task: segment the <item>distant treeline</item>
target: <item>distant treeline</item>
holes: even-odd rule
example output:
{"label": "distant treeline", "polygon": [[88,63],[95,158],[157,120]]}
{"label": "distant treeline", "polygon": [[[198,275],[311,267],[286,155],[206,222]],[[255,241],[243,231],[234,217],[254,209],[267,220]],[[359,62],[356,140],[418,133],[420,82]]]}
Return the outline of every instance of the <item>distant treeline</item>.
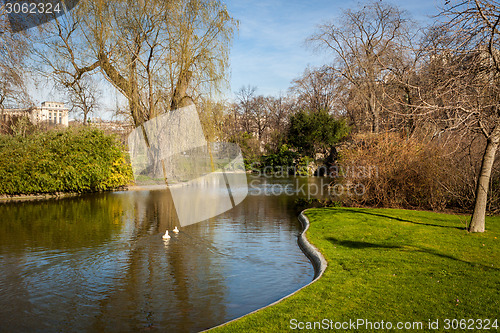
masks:
{"label": "distant treeline", "polygon": [[38,132],[25,136],[16,136],[0,135],[0,194],[8,195],[67,192],[93,192],[113,189],[128,184],[132,179],[132,172],[122,145],[112,136],[105,134],[100,130],[89,128],[81,128],[42,132]]}

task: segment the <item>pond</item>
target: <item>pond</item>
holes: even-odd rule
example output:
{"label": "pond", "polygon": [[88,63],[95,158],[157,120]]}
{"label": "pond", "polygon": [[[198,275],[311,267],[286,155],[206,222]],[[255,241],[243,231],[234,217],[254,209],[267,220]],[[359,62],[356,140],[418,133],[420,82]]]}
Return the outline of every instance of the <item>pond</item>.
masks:
{"label": "pond", "polygon": [[195,332],[212,327],[274,302],[310,282],[314,275],[313,267],[296,243],[301,229],[294,210],[294,202],[300,193],[291,194],[299,184],[319,182],[313,178],[270,178],[249,176],[249,194],[245,200],[230,211],[205,221],[184,227],[167,242],[163,241],[161,235],[178,224],[169,190],[115,192],[44,201],[7,203],[0,204],[0,332],[86,332],[90,331],[122,332],[126,331]]}

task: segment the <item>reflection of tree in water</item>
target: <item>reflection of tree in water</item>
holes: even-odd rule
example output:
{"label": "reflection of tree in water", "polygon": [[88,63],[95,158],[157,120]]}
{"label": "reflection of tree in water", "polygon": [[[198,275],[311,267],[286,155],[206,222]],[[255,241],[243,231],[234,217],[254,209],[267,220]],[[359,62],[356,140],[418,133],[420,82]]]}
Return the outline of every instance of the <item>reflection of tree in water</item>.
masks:
{"label": "reflection of tree in water", "polygon": [[165,230],[172,230],[178,223],[173,203],[169,191],[135,192],[131,198],[133,202],[134,229],[127,261],[126,271],[115,285],[114,291],[100,302],[101,311],[94,324],[94,330],[115,331],[126,331],[153,328],[170,331],[195,331],[212,326],[216,322],[221,322],[225,319],[224,306],[224,289],[222,271],[220,276],[214,275],[217,270],[217,257],[211,252],[201,248],[198,235],[202,234],[208,237],[201,242],[210,242],[211,234],[200,228],[206,228],[206,224],[198,224],[183,228],[178,235],[173,235],[167,243],[160,239]]}
{"label": "reflection of tree in water", "polygon": [[27,248],[64,249],[101,245],[106,242],[121,230],[123,223],[122,218],[124,211],[121,199],[115,196],[95,194],[91,196],[32,202],[21,202],[0,204],[0,215],[2,220],[0,224],[0,254],[2,247],[9,247],[10,252],[14,248],[23,249]]}
{"label": "reflection of tree in water", "polygon": [[[0,272],[0,319],[1,327],[7,331],[44,331],[53,329],[45,316],[53,316],[57,312],[60,321],[73,320],[72,309],[78,309],[82,302],[81,298],[76,294],[85,288],[78,288],[82,278],[79,274],[83,271],[92,272],[93,268],[83,267],[89,262],[85,248],[97,248],[113,239],[120,231],[123,226],[123,209],[122,200],[117,197],[108,195],[94,195],[82,197],[30,202],[21,202],[0,204]],[[57,297],[64,297],[64,304],[57,304]],[[51,314],[45,312],[49,306]]]}

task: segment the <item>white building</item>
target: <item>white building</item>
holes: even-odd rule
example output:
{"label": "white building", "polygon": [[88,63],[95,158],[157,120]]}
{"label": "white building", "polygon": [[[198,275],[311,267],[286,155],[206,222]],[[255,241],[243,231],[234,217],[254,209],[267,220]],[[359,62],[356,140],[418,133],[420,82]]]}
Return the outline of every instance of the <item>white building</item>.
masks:
{"label": "white building", "polygon": [[69,109],[65,107],[64,103],[47,101],[41,103],[41,107],[32,107],[25,109],[8,109],[0,110],[0,121],[5,121],[14,116],[22,116],[27,115],[33,124],[46,123],[56,125],[68,126],[68,117]]}

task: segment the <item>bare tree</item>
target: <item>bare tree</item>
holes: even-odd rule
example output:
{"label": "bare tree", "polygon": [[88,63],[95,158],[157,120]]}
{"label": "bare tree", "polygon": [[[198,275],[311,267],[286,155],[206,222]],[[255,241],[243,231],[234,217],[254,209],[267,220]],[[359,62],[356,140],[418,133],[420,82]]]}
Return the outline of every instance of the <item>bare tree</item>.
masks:
{"label": "bare tree", "polygon": [[236,110],[238,110],[239,115],[240,125],[245,132],[255,135],[258,141],[260,150],[262,151],[266,142],[268,135],[271,116],[271,98],[260,95],[255,95],[257,87],[246,86],[248,87],[242,87],[236,94],[238,101],[236,104]]}
{"label": "bare tree", "polygon": [[405,13],[396,7],[379,1],[372,1],[355,10],[346,10],[340,18],[333,23],[324,24],[320,26],[317,33],[307,40],[318,49],[331,52],[334,59],[330,67],[333,72],[342,77],[350,84],[349,90],[356,89],[356,95],[360,97],[366,114],[365,119],[369,120],[372,132],[379,132],[381,120],[381,107],[377,97],[382,95],[380,85],[384,82],[394,62],[394,54],[399,53],[398,49],[404,48],[408,40],[408,27],[410,23]]}
{"label": "bare tree", "polygon": [[306,68],[303,74],[300,78],[293,80],[290,90],[291,93],[296,95],[299,108],[315,111],[325,111],[339,114],[342,113],[341,107],[338,102],[342,91],[342,85],[339,75],[326,66],[321,68]]}
{"label": "bare tree", "polygon": [[234,108],[235,116],[236,123],[238,123],[242,129],[248,133],[253,133],[252,118],[252,108],[253,110],[255,100],[257,87],[248,85],[242,87],[235,93],[237,101]]}
{"label": "bare tree", "polygon": [[31,103],[25,85],[25,80],[28,73],[26,63],[30,53],[30,46],[28,37],[25,32],[18,33],[14,33],[10,30],[8,22],[7,23],[4,16],[0,22],[0,115],[7,105],[24,104]]}
{"label": "bare tree", "polygon": [[289,123],[289,117],[294,111],[295,105],[295,100],[280,93],[277,97],[268,97],[266,102],[269,113],[268,125],[269,131],[269,136],[267,144],[272,151],[277,151],[285,141],[287,130]]}
{"label": "bare tree", "polygon": [[252,118],[251,118],[254,130],[257,134],[258,139],[262,148],[265,142],[267,131],[269,127],[270,119],[269,98],[262,96],[257,96],[254,100],[253,107],[251,111]]}
{"label": "bare tree", "polygon": [[97,108],[100,106],[100,98],[103,96],[99,88],[94,79],[90,76],[87,75],[76,81],[72,82],[67,82],[66,88],[68,91],[69,98],[72,105],[73,111],[80,112],[83,116],[83,125],[87,125],[88,120],[88,116],[98,109]]}
{"label": "bare tree", "polygon": [[441,124],[447,131],[466,127],[471,130],[476,130],[484,136],[486,143],[477,182],[474,209],[469,229],[470,232],[484,232],[489,184],[496,153],[500,144],[500,25],[500,5],[499,1],[474,0],[448,2],[442,13],[445,22],[436,27],[430,35],[435,42],[428,43],[431,47],[430,63],[424,76],[430,78],[424,84],[428,85],[423,94],[423,114]]}

